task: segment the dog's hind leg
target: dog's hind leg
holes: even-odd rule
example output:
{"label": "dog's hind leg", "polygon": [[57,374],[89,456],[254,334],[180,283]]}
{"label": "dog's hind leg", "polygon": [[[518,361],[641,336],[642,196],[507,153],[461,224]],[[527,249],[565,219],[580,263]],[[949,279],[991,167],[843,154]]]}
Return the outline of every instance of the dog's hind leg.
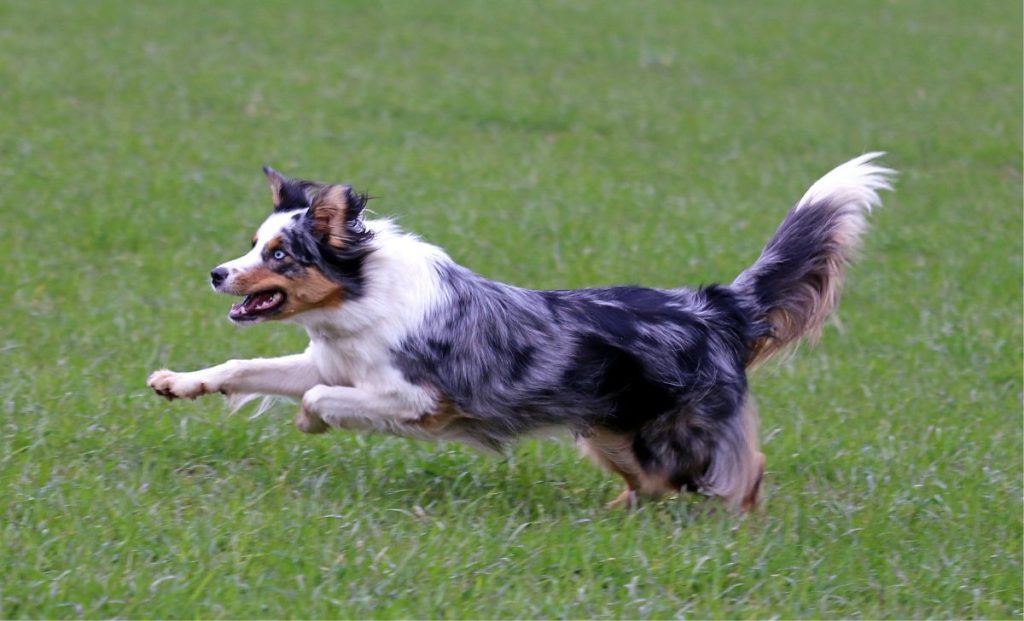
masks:
{"label": "dog's hind leg", "polygon": [[766,459],[765,455],[761,451],[756,451],[754,459],[754,474],[753,483],[744,497],[741,502],[740,507],[743,511],[749,511],[753,509],[758,505],[761,494],[761,488],[765,471]]}
{"label": "dog's hind leg", "polygon": [[709,467],[705,477],[703,492],[722,497],[729,509],[752,510],[759,501],[766,460],[758,445],[758,417],[753,398],[746,394],[737,416],[729,418],[716,436],[716,442],[711,455]]}
{"label": "dog's hind leg", "polygon": [[748,511],[758,503],[765,462],[764,456],[758,449],[756,407],[748,394],[736,394],[734,398],[722,398],[721,394],[709,394],[692,410],[667,414],[647,424],[638,431],[632,447],[644,472],[640,480],[643,490],[668,491],[694,491],[722,498],[729,509]]}
{"label": "dog's hind leg", "polygon": [[383,432],[401,436],[418,435],[422,427],[419,422],[431,413],[437,402],[424,392],[419,394],[414,390],[382,394],[356,387],[318,385],[305,392],[302,398],[302,408],[296,419],[296,425],[302,431],[309,433],[318,433],[326,431],[328,427]]}
{"label": "dog's hind leg", "polygon": [[582,453],[591,458],[595,463],[609,471],[622,476],[626,483],[625,489],[614,499],[605,505],[610,508],[621,507],[633,510],[638,504],[638,492],[654,495],[662,494],[661,486],[652,485],[653,479],[645,474],[635,455],[633,448],[633,434],[619,433],[596,427],[587,434],[576,437]]}

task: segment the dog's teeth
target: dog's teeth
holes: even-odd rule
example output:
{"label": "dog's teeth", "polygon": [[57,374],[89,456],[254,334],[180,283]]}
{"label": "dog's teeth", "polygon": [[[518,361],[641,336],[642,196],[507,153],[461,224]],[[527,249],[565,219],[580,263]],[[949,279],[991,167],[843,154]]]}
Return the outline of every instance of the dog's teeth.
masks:
{"label": "dog's teeth", "polygon": [[283,293],[278,291],[271,293],[251,294],[239,303],[232,305],[230,314],[234,317],[239,318],[273,308],[282,302],[284,297]]}
{"label": "dog's teeth", "polygon": [[273,293],[263,295],[257,298],[255,306],[257,310],[263,310],[274,306],[281,300],[281,295],[278,291]]}

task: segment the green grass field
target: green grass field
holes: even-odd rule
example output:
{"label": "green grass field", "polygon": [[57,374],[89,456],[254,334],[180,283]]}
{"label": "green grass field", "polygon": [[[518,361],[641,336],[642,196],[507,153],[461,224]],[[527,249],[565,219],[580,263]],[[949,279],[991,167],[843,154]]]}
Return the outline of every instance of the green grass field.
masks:
{"label": "green grass field", "polygon": [[[1019,2],[862,1],[842,3],[507,2],[193,3],[23,1],[0,2],[0,277],[6,297],[0,329],[0,617],[938,617],[1022,617],[1022,372],[1021,7]],[[228,415],[220,398],[167,404],[145,390],[146,374],[161,366],[187,371],[231,358],[298,352],[306,341],[294,325],[235,329],[225,317],[230,300],[208,290],[208,269],[243,252],[270,205],[260,164],[320,180],[350,182],[378,197],[370,206],[449,250],[457,260],[490,277],[538,288],[624,283],[672,286],[730,280],[749,263],[806,186],[838,162],[876,148],[901,172],[897,193],[886,196],[840,309],[820,344],[754,375],[769,469],[765,505],[757,515],[733,519],[700,497],[666,498],[631,514],[604,510],[620,484],[580,459],[570,442],[523,442],[504,460],[456,446],[341,434],[305,437],[290,426],[294,405],[279,405],[259,419]]]}

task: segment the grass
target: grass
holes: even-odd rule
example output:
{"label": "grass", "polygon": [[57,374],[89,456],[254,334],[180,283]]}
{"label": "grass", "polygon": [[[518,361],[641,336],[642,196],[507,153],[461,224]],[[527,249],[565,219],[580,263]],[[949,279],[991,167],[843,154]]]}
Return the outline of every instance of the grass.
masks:
{"label": "grass", "polygon": [[[6,296],[0,333],[0,617],[1022,617],[1021,256],[1021,6],[1012,2],[686,3],[248,3],[26,1],[0,3],[0,276]],[[461,448],[355,435],[300,436],[290,425],[291,406],[279,406],[261,418],[228,417],[220,400],[167,404],[144,390],[145,375],[161,365],[184,371],[235,357],[286,353],[303,347],[302,332],[284,325],[235,330],[224,318],[227,302],[204,285],[209,268],[241,253],[269,206],[260,164],[316,179],[351,182],[381,198],[371,203],[485,275],[538,288],[633,282],[664,286],[728,280],[751,262],[788,207],[827,168],[872,148],[891,152],[886,162],[902,171],[897,193],[886,197],[842,305],[841,323],[827,330],[822,344],[754,376],[769,463],[766,506],[748,519],[732,519],[699,498],[667,499],[628,515],[601,509],[619,485],[579,458],[569,443],[525,442],[502,460]]]}

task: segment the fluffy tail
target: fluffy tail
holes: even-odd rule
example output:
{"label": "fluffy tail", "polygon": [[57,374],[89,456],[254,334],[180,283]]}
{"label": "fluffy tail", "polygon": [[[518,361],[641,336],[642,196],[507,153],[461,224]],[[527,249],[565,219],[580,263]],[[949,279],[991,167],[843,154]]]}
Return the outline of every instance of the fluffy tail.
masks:
{"label": "fluffy tail", "polygon": [[786,217],[755,263],[737,277],[732,286],[751,308],[756,321],[768,325],[764,335],[755,340],[748,362],[748,366],[756,366],[802,338],[817,339],[825,320],[837,305],[846,266],[854,257],[871,208],[880,204],[878,190],[892,190],[890,179],[896,172],[873,163],[882,153],[874,152],[865,154],[839,166],[814,183]]}

